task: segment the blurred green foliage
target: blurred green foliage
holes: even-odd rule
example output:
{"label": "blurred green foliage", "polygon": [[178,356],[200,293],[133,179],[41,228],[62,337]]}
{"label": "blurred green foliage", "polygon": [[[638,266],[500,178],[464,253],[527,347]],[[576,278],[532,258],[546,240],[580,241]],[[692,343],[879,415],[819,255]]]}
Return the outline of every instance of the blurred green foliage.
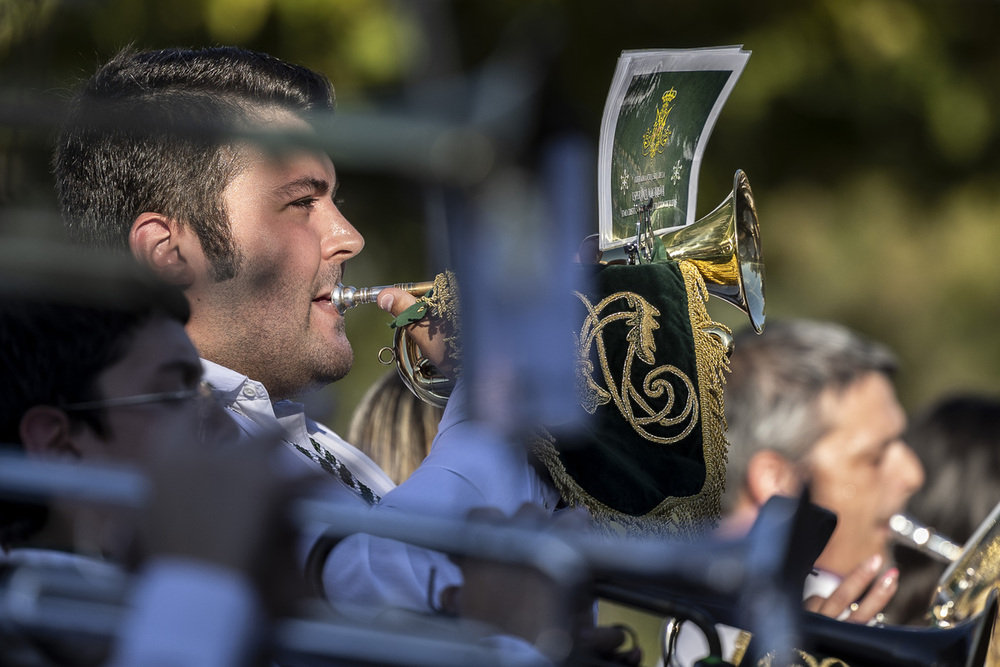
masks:
{"label": "blurred green foliage", "polygon": [[[653,3],[636,0],[494,0],[490,2],[405,0],[0,0],[0,47],[4,99],[32,96],[59,100],[68,87],[125,43],[145,48],[237,43],[324,71],[335,82],[341,106],[358,108],[406,98],[435,78],[475,71],[504,43],[534,24],[533,42],[550,44],[556,51],[547,83],[562,112],[596,142],[603,102],[621,49],[742,44],[754,52],[712,135],[702,167],[698,213],[706,213],[728,193],[735,168],[746,170],[756,195],[764,243],[770,318],[804,316],[838,320],[892,345],[903,357],[900,390],[907,408],[915,408],[945,392],[962,389],[1000,392],[1000,355],[994,312],[1000,304],[1000,264],[992,258],[1000,235],[1000,86],[1000,50],[995,46],[1000,3],[983,0],[855,0]],[[340,167],[347,213],[369,240],[365,252],[349,266],[348,282],[359,285],[430,277],[422,254],[424,205],[417,185],[395,174]],[[47,134],[0,129],[0,193],[6,206],[51,204],[45,161]],[[321,397],[318,406],[341,431],[362,390],[384,369],[373,360],[378,347],[391,340],[380,313],[357,311],[348,318],[357,353],[356,371]],[[742,315],[715,303],[713,313],[733,326],[743,327]]]}

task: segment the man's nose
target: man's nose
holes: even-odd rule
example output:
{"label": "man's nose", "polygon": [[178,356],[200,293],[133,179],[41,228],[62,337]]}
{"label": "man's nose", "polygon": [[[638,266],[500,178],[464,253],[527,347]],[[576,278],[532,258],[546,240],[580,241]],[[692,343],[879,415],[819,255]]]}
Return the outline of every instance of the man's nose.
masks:
{"label": "man's nose", "polygon": [[323,258],[339,261],[344,261],[358,254],[363,248],[365,243],[363,237],[343,215],[335,206],[323,222],[322,252]]}
{"label": "man's nose", "polygon": [[899,441],[893,445],[894,453],[894,461],[891,465],[899,482],[900,487],[909,495],[917,491],[923,486],[925,479],[925,471],[919,458],[911,448],[903,441]]}

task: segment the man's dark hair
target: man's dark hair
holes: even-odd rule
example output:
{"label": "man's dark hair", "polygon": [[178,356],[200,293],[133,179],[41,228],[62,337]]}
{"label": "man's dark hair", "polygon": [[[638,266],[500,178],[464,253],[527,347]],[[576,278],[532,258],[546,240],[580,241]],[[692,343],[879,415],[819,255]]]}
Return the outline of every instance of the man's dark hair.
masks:
{"label": "man's dark hair", "polygon": [[[34,405],[61,405],[102,399],[98,389],[98,376],[124,356],[139,329],[156,317],[168,317],[185,324],[189,316],[189,308],[185,297],[178,289],[161,283],[135,266],[110,280],[106,270],[98,276],[75,275],[73,285],[54,294],[45,275],[9,275],[6,268],[0,272],[0,356],[0,448],[20,450],[20,422],[23,415]],[[15,542],[28,536],[43,524],[46,513],[42,506],[0,501],[0,544]],[[88,426],[100,433],[105,431],[102,410],[69,413],[74,423]],[[81,302],[74,299],[89,294],[94,296]]]}
{"label": "man's dark hair", "polygon": [[95,73],[73,100],[59,138],[53,162],[58,197],[69,235],[73,240],[104,249],[128,251],[130,229],[138,214],[156,211],[191,227],[198,237],[217,281],[229,279],[238,271],[240,259],[222,201],[222,191],[242,167],[233,132],[260,126],[263,114],[281,109],[302,118],[333,110],[333,88],[323,75],[264,54],[233,47],[217,47],[199,50],[175,49],[141,52],[125,49]]}
{"label": "man's dark hair", "polygon": [[[923,523],[936,529],[958,544],[965,544],[990,515],[1000,497],[1000,396],[964,392],[941,397],[915,414],[903,437],[921,460],[928,480],[908,501],[907,512]],[[899,590],[884,610],[893,624],[922,625],[929,608],[929,592],[934,590],[946,568],[945,564],[932,559],[923,553],[898,544],[894,549],[894,557],[901,573]],[[992,538],[983,538],[976,548],[984,555],[993,551]]]}

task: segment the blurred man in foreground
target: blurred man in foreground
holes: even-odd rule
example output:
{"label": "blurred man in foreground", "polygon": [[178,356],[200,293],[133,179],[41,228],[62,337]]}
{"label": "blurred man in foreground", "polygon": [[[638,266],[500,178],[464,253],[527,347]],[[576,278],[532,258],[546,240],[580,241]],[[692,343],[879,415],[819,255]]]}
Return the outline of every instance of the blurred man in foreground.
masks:
{"label": "blurred man in foreground", "polygon": [[[151,503],[142,514],[66,500],[46,504],[0,501],[0,569],[34,568],[96,573],[128,563],[139,566],[141,575],[131,597],[122,643],[112,659],[116,665],[162,664],[211,665],[239,664],[249,659],[264,620],[266,581],[289,581],[296,571],[288,542],[273,541],[290,481],[277,480],[266,463],[274,447],[258,440],[240,447],[238,458],[232,448],[236,429],[201,381],[201,365],[184,327],[189,311],[184,295],[122,264],[118,273],[109,272],[110,260],[87,267],[72,253],[49,265],[43,261],[23,272],[12,271],[17,259],[6,255],[0,283],[0,435],[7,448],[34,459],[131,465],[151,476]],[[104,664],[106,645],[64,641],[42,633],[41,639],[28,635],[4,635],[0,659],[3,664]],[[50,257],[57,247],[32,247],[39,257]]]}

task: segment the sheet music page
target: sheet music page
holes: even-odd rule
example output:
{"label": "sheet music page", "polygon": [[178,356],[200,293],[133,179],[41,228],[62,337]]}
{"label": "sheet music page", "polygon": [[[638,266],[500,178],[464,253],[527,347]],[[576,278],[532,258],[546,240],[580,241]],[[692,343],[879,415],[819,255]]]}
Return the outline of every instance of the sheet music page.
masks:
{"label": "sheet music page", "polygon": [[604,110],[599,143],[599,202],[600,246],[602,250],[620,247],[636,238],[637,208],[652,203],[652,228],[655,235],[694,223],[698,176],[702,155],[719,113],[749,59],[750,52],[739,46],[675,50],[670,49],[625,51],[619,59]]}

